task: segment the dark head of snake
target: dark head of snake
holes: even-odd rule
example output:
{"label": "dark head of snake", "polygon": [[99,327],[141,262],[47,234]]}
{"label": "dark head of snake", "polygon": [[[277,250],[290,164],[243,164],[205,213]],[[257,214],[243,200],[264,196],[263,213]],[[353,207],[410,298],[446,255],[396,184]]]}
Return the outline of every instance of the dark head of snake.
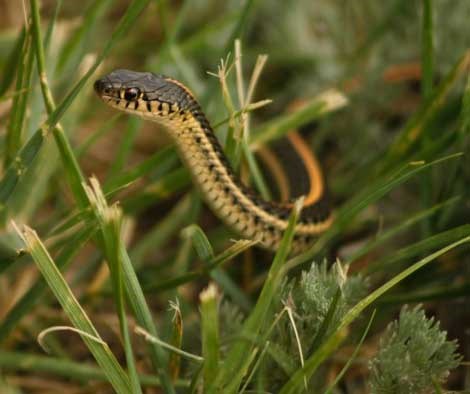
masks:
{"label": "dark head of snake", "polygon": [[[163,125],[175,142],[181,157],[192,175],[194,181],[213,210],[221,219],[245,238],[258,240],[263,247],[274,250],[278,247],[287,224],[287,220],[292,209],[292,204],[266,201],[241,183],[231,167],[209,123],[192,93],[181,82],[158,74],[125,70],[116,70],[95,82],[94,88],[102,100],[112,107],[153,121]],[[305,207],[297,224],[292,249],[293,253],[297,253],[307,248],[318,234],[330,226],[331,218],[319,168],[312,168],[319,174],[315,178],[318,193],[313,194],[309,206]]]}
{"label": "dark head of snake", "polygon": [[180,120],[182,116],[190,112],[194,113],[198,111],[199,107],[192,94],[187,88],[177,81],[162,75],[149,72],[137,72],[123,69],[121,70],[116,70],[95,82],[94,87],[95,91],[105,102],[111,106],[121,110],[142,116],[142,117],[168,125],[170,120]]}

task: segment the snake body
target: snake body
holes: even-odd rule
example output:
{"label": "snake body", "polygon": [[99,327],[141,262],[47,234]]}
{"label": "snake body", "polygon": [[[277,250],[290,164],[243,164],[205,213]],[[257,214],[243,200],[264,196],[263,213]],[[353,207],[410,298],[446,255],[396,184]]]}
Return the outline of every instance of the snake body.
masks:
{"label": "snake body", "polygon": [[[278,248],[290,214],[293,204],[289,202],[282,203],[265,200],[241,182],[232,169],[210,124],[192,93],[180,82],[165,76],[147,72],[138,72],[127,70],[116,70],[95,82],[94,88],[100,98],[112,107],[163,125],[174,141],[180,156],[192,175],[194,181],[214,213],[229,226],[245,238],[258,240],[261,246],[274,251]],[[317,178],[317,183],[302,211],[296,227],[292,248],[292,253],[296,254],[308,248],[319,234],[331,225],[332,219],[320,174]],[[318,172],[319,168],[312,168]]]}

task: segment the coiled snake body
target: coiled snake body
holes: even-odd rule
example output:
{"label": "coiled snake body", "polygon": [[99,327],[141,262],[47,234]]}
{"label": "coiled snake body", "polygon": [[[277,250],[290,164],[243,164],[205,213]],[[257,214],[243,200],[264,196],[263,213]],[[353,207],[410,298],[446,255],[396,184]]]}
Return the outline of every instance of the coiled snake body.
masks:
{"label": "coiled snake body", "polygon": [[[293,204],[288,202],[283,203],[266,201],[240,182],[228,161],[208,121],[192,93],[180,82],[164,76],[146,72],[136,72],[128,70],[117,70],[96,81],[94,87],[100,98],[112,107],[158,123],[164,126],[176,144],[179,153],[212,210],[229,226],[245,238],[258,240],[263,247],[275,251],[279,245],[289,217]],[[312,191],[308,197],[296,226],[292,249],[292,253],[299,253],[312,244],[316,236],[331,225],[332,219],[324,189],[323,180],[317,164],[313,162],[311,171],[316,171],[315,177],[316,185],[311,185]]]}

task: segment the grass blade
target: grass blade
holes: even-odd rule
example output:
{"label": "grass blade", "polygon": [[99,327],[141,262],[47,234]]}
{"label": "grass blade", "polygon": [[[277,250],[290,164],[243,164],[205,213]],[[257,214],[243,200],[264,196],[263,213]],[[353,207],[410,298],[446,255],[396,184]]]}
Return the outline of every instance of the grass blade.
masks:
{"label": "grass blade", "polygon": [[212,258],[203,269],[190,272],[180,276],[145,288],[146,293],[152,292],[158,292],[175,288],[184,284],[201,278],[209,274],[215,268],[228,262],[241,253],[252,247],[257,242],[248,240],[238,240],[231,246],[218,255]]}
{"label": "grass blade", "polygon": [[73,63],[74,58],[83,56],[83,51],[86,47],[87,37],[92,31],[98,19],[113,2],[109,0],[99,0],[91,2],[90,6],[83,12],[83,19],[78,28],[64,46],[56,65],[56,74],[63,74],[63,70],[69,66],[69,63]]}
{"label": "grass blade", "polygon": [[85,186],[85,190],[88,196],[92,208],[103,235],[104,243],[104,251],[111,275],[116,306],[119,319],[119,323],[124,346],[132,393],[137,394],[142,393],[137,374],[129,332],[126,314],[122,273],[122,264],[120,251],[124,246],[121,238],[122,216],[122,211],[115,205],[109,207],[103,194],[98,181],[96,178],[90,178],[90,186]]}
{"label": "grass blade", "polygon": [[182,234],[184,238],[190,238],[195,249],[200,259],[204,261],[208,261],[214,257],[214,252],[212,247],[207,237],[203,231],[198,225],[193,224],[183,229]]}
{"label": "grass blade", "polygon": [[[116,176],[108,180],[105,186],[105,191],[109,193],[116,189],[119,189],[129,184],[151,172],[158,169],[158,176],[161,177],[167,173],[179,161],[173,146],[171,147],[164,148],[158,151],[148,158],[144,160],[128,171],[121,174],[116,174]],[[187,174],[188,182],[189,184],[189,174]]]}
{"label": "grass blade", "polygon": [[353,353],[338,375],[336,377],[334,381],[328,388],[324,394],[331,394],[333,389],[339,382],[349,368],[351,364],[356,357],[369,331],[375,316],[377,310],[374,310],[364,331]]}
{"label": "grass blade", "polygon": [[[242,307],[245,310],[250,310],[251,306],[251,301],[232,279],[223,271],[216,267],[209,271],[210,276],[221,288],[226,294],[230,296],[232,300]],[[207,268],[210,262],[214,257],[213,249],[209,241],[203,231],[199,226],[193,224],[183,230],[183,236],[190,237],[200,259],[205,263]]]}
{"label": "grass blade", "polygon": [[[82,186],[84,179],[77,161],[70,144],[61,125],[57,122],[53,127],[51,126],[54,137],[61,156],[62,161],[65,169],[65,173],[68,178],[68,182],[76,199],[81,206],[85,206],[85,194]],[[55,105],[47,78],[46,71],[45,57],[40,24],[39,6],[37,0],[31,0],[30,3],[32,18],[32,33],[36,55],[38,73],[44,102],[49,116],[51,116],[55,110]]]}
{"label": "grass blade", "polygon": [[92,337],[100,339],[100,343],[85,336],[81,336],[84,342],[104,372],[108,380],[116,391],[118,393],[126,394],[130,392],[131,388],[128,377],[117,361],[115,357],[105,342],[102,341],[97,331],[81,306],[78,302],[46,249],[34,231],[30,228],[25,226],[23,230],[18,232],[31,255],[52,291],[75,328],[76,328]]}
{"label": "grass blade", "polygon": [[[12,352],[0,351],[0,367],[5,370],[23,371],[28,374],[37,373],[43,373],[50,374],[81,382],[88,383],[91,381],[106,381],[106,376],[98,366],[81,362],[77,362],[62,358],[49,357],[32,354],[27,354],[23,352]],[[150,375],[139,375],[140,380],[144,386],[161,386],[160,380],[156,376]],[[189,381],[179,380],[174,383],[179,387],[188,387]]]}
{"label": "grass blade", "polygon": [[431,95],[433,88],[433,23],[432,0],[423,0],[423,8],[422,39],[422,61],[421,59],[423,76],[422,81],[422,95],[425,100]]}
{"label": "grass blade", "polygon": [[[183,320],[179,304],[177,299],[174,303],[170,302],[170,306],[174,314],[172,321],[172,329],[170,344],[173,347],[181,350],[183,337]],[[174,383],[179,376],[181,367],[181,355],[176,353],[171,353],[169,360],[169,369],[171,378]]]}
{"label": "grass blade", "polygon": [[385,242],[411,227],[422,220],[428,219],[439,212],[455,204],[456,202],[461,201],[461,197],[457,196],[449,199],[443,203],[437,204],[430,208],[419,212],[413,215],[401,223],[383,232],[379,237],[372,239],[349,257],[346,265],[354,264],[356,262],[362,257]]}
{"label": "grass blade", "polygon": [[[17,93],[14,97],[13,103],[6,135],[5,148],[4,165],[7,166],[11,163],[21,146],[25,124],[27,105],[31,89],[31,83],[34,60],[34,53],[31,42],[31,28],[23,29],[21,44],[22,44],[19,53],[20,58],[18,64],[16,75],[16,82],[15,89]],[[10,74],[13,77],[15,73]]]}
{"label": "grass blade", "polygon": [[297,110],[280,116],[271,120],[253,131],[250,136],[250,148],[255,150],[260,146],[270,141],[280,138],[292,130],[296,129],[318,118],[343,107],[347,104],[347,98],[340,92],[336,90],[329,90],[311,99],[303,106]]}
{"label": "grass blade", "polygon": [[202,291],[200,295],[201,332],[202,342],[202,355],[204,359],[203,372],[204,386],[209,387],[212,385],[217,375],[219,367],[219,339],[217,290],[214,284],[209,284],[208,288]]}
{"label": "grass blade", "polygon": [[[131,305],[138,323],[148,331],[153,336],[158,338],[157,330],[152,318],[152,314],[146,302],[144,295],[133,266],[125,248],[121,246],[120,250],[123,272],[124,282],[129,305]],[[165,392],[170,394],[175,392],[167,371],[165,355],[160,345],[153,343],[149,346],[149,350],[153,366],[160,378]]]}
{"label": "grass blade", "polygon": [[435,90],[430,98],[426,102],[420,111],[419,111],[412,117],[403,130],[396,138],[388,150],[386,157],[381,159],[380,170],[383,172],[389,170],[393,163],[397,163],[398,159],[406,154],[425,131],[425,126],[442,106],[451,89],[460,76],[467,70],[470,64],[470,52],[468,52],[460,58],[439,86]]}
{"label": "grass blade", "polygon": [[130,255],[134,265],[134,267],[138,268],[143,264],[146,254],[151,250],[155,250],[162,247],[166,241],[184,225],[191,208],[191,195],[188,194],[182,198],[162,220],[156,223],[153,227],[132,249]]}
{"label": "grass blade", "polygon": [[[4,342],[12,331],[18,324],[24,316],[26,316],[37,303],[41,300],[44,293],[47,288],[47,284],[45,280],[40,278],[16,303],[13,307],[2,320],[0,324],[0,343]],[[79,232],[76,236],[72,237],[67,245],[56,258],[56,262],[58,270],[65,270],[74,257],[93,234],[93,230],[89,228],[86,228]]]}
{"label": "grass blade", "polygon": [[375,261],[367,267],[367,272],[370,274],[380,270],[387,271],[389,267],[398,262],[408,258],[415,257],[421,254],[422,255],[432,249],[438,247],[440,247],[464,236],[470,232],[470,224],[459,226],[454,228],[428,237],[423,240],[407,246],[401,249],[397,250],[394,254]]}
{"label": "grass blade", "polygon": [[18,36],[5,64],[2,78],[0,82],[0,97],[2,97],[7,91],[10,86],[13,82],[15,74],[15,70],[21,67],[21,59],[25,59],[21,54],[23,50],[26,37],[26,30],[24,26]]}

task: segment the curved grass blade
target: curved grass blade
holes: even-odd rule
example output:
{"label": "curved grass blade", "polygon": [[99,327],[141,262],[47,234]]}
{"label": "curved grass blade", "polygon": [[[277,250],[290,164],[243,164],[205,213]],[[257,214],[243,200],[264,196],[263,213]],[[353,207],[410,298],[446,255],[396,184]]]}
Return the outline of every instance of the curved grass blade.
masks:
{"label": "curved grass blade", "polygon": [[[46,249],[34,231],[28,227],[25,226],[23,230],[18,232],[46,281],[65,312],[75,328],[88,334],[92,337],[100,338],[99,334],[77,300]],[[97,342],[86,336],[81,336],[84,342],[105,374],[107,378],[117,393],[128,394],[131,388],[128,376],[126,374],[107,345],[103,341]]]}
{"label": "curved grass blade", "polygon": [[[4,342],[8,337],[8,336],[21,320],[41,299],[47,288],[47,284],[45,280],[41,278],[36,281],[36,282],[16,303],[3,318],[0,324],[0,343]],[[81,231],[68,242],[67,245],[56,258],[56,264],[58,269],[62,271],[65,270],[74,257],[82,248],[92,235],[94,231],[90,228],[86,228]]]}

